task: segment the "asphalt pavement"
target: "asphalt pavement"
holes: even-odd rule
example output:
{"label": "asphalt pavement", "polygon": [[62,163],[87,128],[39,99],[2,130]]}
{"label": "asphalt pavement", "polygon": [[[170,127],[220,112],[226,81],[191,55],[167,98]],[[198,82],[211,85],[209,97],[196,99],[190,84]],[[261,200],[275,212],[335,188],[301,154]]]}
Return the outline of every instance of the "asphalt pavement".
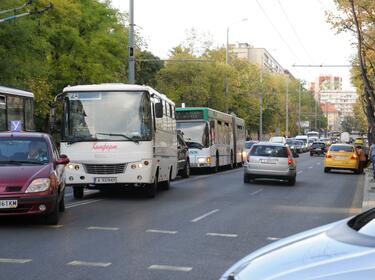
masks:
{"label": "asphalt pavement", "polygon": [[323,157],[311,157],[306,153],[297,158],[297,184],[292,187],[283,182],[273,181],[259,181],[249,184],[243,184],[243,172],[241,168],[224,171],[216,174],[196,175],[184,180],[180,179],[173,182],[169,191],[160,191],[155,199],[148,199],[138,192],[103,193],[94,191],[87,192],[84,200],[74,200],[70,189],[66,193],[67,208],[58,226],[42,226],[37,221],[23,218],[0,219],[0,279],[39,279],[75,279],[79,280],[90,279],[179,279],[218,279],[223,272],[235,262],[252,251],[269,243],[292,234],[354,215],[361,210],[364,176],[345,172],[323,173]]}

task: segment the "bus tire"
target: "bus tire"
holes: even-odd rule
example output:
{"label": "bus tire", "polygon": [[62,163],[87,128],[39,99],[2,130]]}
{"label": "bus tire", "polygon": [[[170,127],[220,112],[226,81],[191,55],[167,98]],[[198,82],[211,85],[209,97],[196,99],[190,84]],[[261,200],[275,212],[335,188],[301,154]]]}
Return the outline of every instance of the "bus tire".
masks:
{"label": "bus tire", "polygon": [[234,160],[233,151],[231,151],[230,160],[230,169],[233,169],[234,167]]}
{"label": "bus tire", "polygon": [[170,188],[170,183],[172,176],[172,169],[171,167],[169,174],[168,180],[160,183],[160,189],[163,190],[169,190]]}
{"label": "bus tire", "polygon": [[84,188],[82,187],[73,187],[73,197],[76,199],[83,199],[84,195]]}
{"label": "bus tire", "polygon": [[213,169],[213,172],[216,173],[219,171],[219,163],[220,165],[219,160],[219,156],[220,155],[216,154],[215,165]]}
{"label": "bus tire", "polygon": [[155,177],[154,182],[150,184],[146,184],[145,193],[148,198],[155,198],[158,187],[158,173],[156,173]]}
{"label": "bus tire", "polygon": [[181,173],[181,177],[184,178],[189,178],[190,176],[190,162],[191,161],[187,160],[184,168]]}

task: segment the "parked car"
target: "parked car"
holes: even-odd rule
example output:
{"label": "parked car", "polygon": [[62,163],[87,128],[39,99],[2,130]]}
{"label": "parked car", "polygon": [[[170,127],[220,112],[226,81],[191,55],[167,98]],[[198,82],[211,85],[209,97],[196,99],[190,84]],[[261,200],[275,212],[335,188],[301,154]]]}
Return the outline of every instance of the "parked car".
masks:
{"label": "parked car", "polygon": [[359,166],[359,159],[353,145],[347,144],[332,144],[326,154],[324,162],[324,172],[328,172],[332,169],[350,170],[358,174],[360,173]]}
{"label": "parked car", "polygon": [[244,182],[248,183],[252,180],[259,178],[270,179],[278,179],[287,180],[290,185],[294,185],[296,181],[296,163],[288,146],[280,143],[260,142],[261,143],[254,144],[249,153],[244,166]]}
{"label": "parked car", "polygon": [[324,155],[326,152],[327,147],[325,143],[326,142],[317,141],[313,143],[310,148],[310,156],[318,155]]}
{"label": "parked car", "polygon": [[59,219],[59,212],[65,210],[64,198],[65,182],[64,173],[65,165],[69,163],[69,159],[64,155],[60,155],[50,136],[46,134],[38,133],[23,133],[0,133],[0,216],[23,215],[38,215],[43,216],[47,224],[57,224]]}
{"label": "parked car", "polygon": [[279,143],[286,144],[286,138],[281,136],[273,136],[275,137],[271,137],[269,141],[269,142],[274,143]]}
{"label": "parked car", "polygon": [[245,142],[246,155],[247,157],[247,155],[250,151],[251,147],[255,144],[259,142],[255,140],[250,140]]}
{"label": "parked car", "polygon": [[178,152],[178,162],[177,166],[178,168],[178,172],[181,177],[186,178],[190,177],[190,167],[189,152],[188,147],[184,139],[182,131],[178,130],[177,132]]}
{"label": "parked car", "polygon": [[297,144],[293,138],[287,138],[286,141],[286,143],[289,147],[292,152],[294,158],[295,157],[299,157],[297,146]]}
{"label": "parked car", "polygon": [[224,273],[220,280],[252,280],[275,279],[279,280],[302,279],[318,279],[322,280],[343,279],[362,279],[367,280],[374,279],[375,271],[374,261],[375,257],[374,243],[375,237],[375,208],[351,218],[346,219],[313,229],[276,241],[254,252],[240,260]]}

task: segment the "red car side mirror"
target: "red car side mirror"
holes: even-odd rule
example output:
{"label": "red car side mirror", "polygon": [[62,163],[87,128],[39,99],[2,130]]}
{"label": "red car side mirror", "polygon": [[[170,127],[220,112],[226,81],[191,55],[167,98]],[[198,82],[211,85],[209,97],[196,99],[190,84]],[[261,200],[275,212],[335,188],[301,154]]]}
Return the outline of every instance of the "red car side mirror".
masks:
{"label": "red car side mirror", "polygon": [[66,155],[62,155],[61,154],[60,159],[59,158],[56,162],[57,165],[65,165],[69,164],[70,160],[69,159]]}

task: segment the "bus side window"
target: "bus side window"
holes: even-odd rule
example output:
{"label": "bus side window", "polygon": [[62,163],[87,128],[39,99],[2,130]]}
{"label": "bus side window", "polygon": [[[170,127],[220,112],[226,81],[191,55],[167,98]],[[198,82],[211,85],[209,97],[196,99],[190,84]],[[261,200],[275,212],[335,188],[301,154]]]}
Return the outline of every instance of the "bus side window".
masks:
{"label": "bus side window", "polygon": [[29,98],[25,98],[24,102],[26,103],[24,104],[25,110],[25,130],[28,131],[32,131],[35,129],[34,126],[34,121],[33,99]]}
{"label": "bus side window", "polygon": [[215,122],[216,121],[212,120],[210,122],[210,145],[216,144],[216,135],[215,126]]}
{"label": "bus side window", "polygon": [[7,130],[6,117],[6,100],[5,96],[0,96],[0,131],[3,130]]}
{"label": "bus side window", "polygon": [[223,130],[222,123],[221,121],[216,122],[218,123],[217,136],[217,142],[218,144],[222,144],[224,143],[223,140],[223,133],[222,128]]}

